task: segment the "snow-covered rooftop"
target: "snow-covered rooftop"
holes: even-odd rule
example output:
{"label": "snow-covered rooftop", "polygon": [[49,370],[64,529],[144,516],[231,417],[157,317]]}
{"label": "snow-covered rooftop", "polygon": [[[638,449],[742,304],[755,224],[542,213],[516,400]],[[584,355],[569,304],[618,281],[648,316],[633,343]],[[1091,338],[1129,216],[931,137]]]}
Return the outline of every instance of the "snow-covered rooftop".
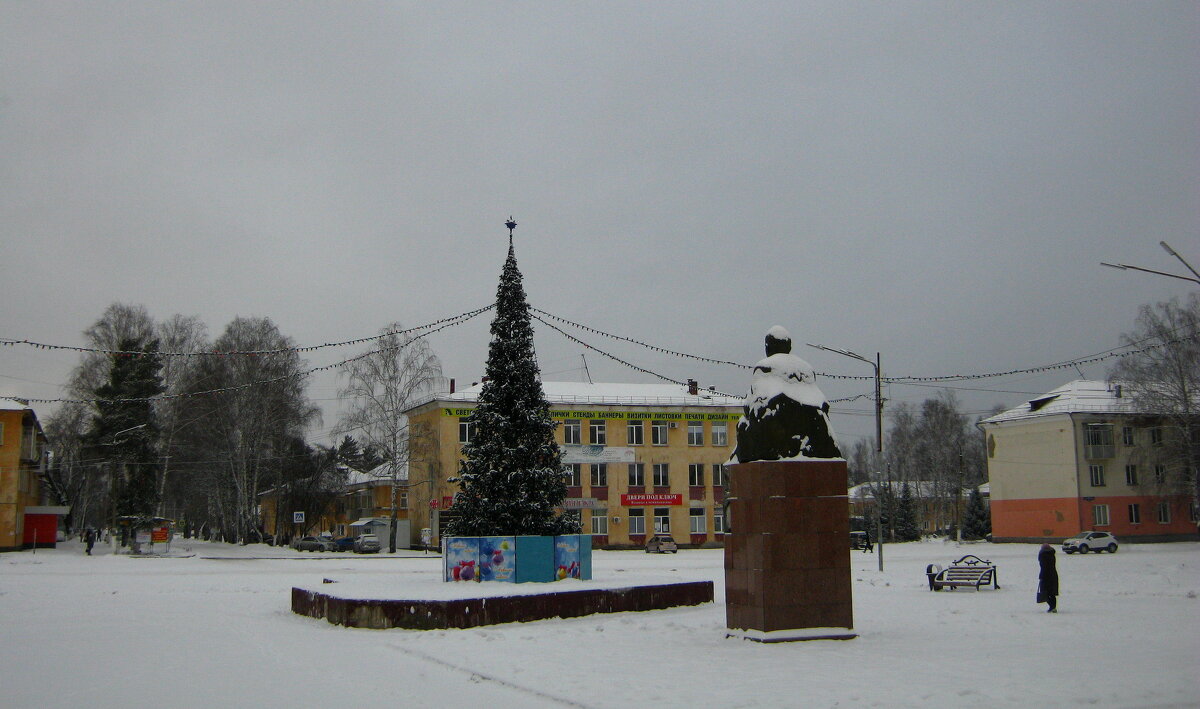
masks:
{"label": "snow-covered rooftop", "polygon": [[1116,382],[1112,384],[1102,381],[1076,380],[1067,383],[1054,390],[994,416],[985,419],[980,423],[997,423],[1038,417],[1076,413],[1112,413],[1131,414],[1136,413],[1133,400],[1122,392],[1122,386]]}
{"label": "snow-covered rooftop", "polygon": [[0,397],[0,410],[9,411],[18,411],[29,410],[30,408],[26,402],[12,398]]}
{"label": "snow-covered rooftop", "polygon": [[[384,463],[368,471],[363,471],[352,468],[347,468],[347,485],[351,486],[391,480],[392,474],[390,463]],[[408,481],[408,468],[407,463],[401,463],[397,465],[396,476],[398,481]]]}
{"label": "snow-covered rooftop", "polygon": [[[689,394],[686,387],[673,384],[557,382],[543,380],[542,385],[547,401],[551,404],[642,405],[699,406],[742,406],[745,400],[741,397],[728,396],[700,388],[695,395]],[[459,391],[435,395],[434,400],[469,402],[477,401],[483,384],[477,384]]]}

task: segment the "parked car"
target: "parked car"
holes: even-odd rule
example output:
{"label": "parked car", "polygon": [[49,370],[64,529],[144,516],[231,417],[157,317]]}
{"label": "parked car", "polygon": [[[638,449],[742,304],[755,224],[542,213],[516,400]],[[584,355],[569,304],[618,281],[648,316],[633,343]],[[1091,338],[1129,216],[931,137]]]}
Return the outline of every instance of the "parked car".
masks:
{"label": "parked car", "polygon": [[380,552],[381,547],[377,537],[373,534],[363,534],[356,539],[353,550],[356,553],[375,553]]}
{"label": "parked car", "polygon": [[322,537],[306,536],[297,540],[293,545],[296,550],[301,551],[336,551],[336,546],[331,539]]}
{"label": "parked car", "polygon": [[333,540],[337,551],[352,551],[355,543],[355,538],[351,537],[344,537],[340,538],[337,538]]}
{"label": "parked car", "polygon": [[655,534],[647,542],[644,550],[648,553],[677,553],[678,547],[675,541],[670,535],[662,534]]}
{"label": "parked car", "polygon": [[1117,540],[1110,532],[1096,531],[1082,532],[1063,541],[1062,548],[1065,553],[1070,554],[1076,552],[1085,553],[1092,551],[1098,553],[1105,551],[1116,553],[1118,546]]}

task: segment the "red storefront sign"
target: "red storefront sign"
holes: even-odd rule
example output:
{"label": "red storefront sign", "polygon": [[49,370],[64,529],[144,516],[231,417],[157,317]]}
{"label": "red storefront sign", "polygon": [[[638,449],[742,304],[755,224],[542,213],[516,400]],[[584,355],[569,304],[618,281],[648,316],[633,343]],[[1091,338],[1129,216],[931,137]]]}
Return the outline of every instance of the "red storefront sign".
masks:
{"label": "red storefront sign", "polygon": [[621,505],[626,507],[645,506],[669,506],[682,505],[683,494],[664,493],[660,494],[621,494]]}
{"label": "red storefront sign", "polygon": [[443,496],[441,504],[441,509],[448,509],[452,507],[454,501],[453,497],[449,496]]}
{"label": "red storefront sign", "polygon": [[151,542],[158,543],[168,542],[170,539],[170,532],[169,527],[164,526],[151,529]]}

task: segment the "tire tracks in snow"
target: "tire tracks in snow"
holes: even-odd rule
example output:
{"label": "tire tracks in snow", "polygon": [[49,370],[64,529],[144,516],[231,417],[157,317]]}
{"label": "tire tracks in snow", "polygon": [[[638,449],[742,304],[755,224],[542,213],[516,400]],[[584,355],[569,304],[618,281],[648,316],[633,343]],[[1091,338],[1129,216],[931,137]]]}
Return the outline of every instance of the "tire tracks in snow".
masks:
{"label": "tire tracks in snow", "polygon": [[597,709],[588,705],[539,690],[517,684],[501,678],[463,666],[396,644],[390,646],[403,654],[468,675],[472,678],[494,683],[510,689],[569,707],[573,707],[577,709]]}

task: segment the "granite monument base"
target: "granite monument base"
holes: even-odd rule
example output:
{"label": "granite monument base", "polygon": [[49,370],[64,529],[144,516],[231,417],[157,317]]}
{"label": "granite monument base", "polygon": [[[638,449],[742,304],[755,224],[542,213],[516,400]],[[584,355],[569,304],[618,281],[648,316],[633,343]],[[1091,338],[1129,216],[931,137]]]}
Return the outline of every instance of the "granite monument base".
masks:
{"label": "granite monument base", "polygon": [[730,465],[730,532],[725,535],[726,608],[728,635],[764,642],[854,638],[849,543],[849,513],[847,495],[847,467],[844,460],[762,461]]}

